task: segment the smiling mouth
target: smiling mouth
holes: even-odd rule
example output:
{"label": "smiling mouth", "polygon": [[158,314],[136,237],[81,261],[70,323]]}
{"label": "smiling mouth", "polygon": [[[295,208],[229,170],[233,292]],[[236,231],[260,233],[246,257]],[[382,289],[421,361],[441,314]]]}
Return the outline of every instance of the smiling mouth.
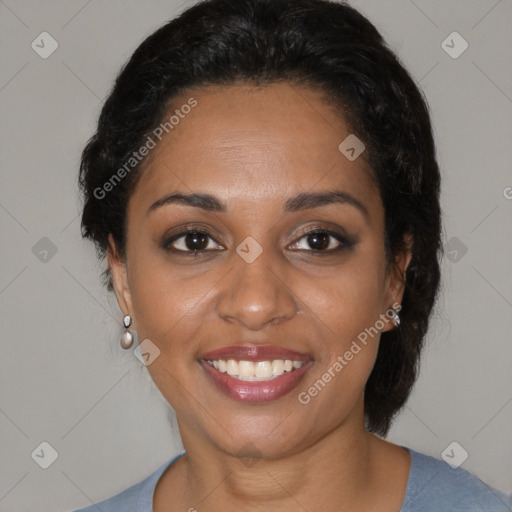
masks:
{"label": "smiling mouth", "polygon": [[238,380],[247,381],[259,381],[261,382],[273,380],[282,375],[292,372],[303,367],[304,361],[293,360],[289,359],[279,359],[255,361],[228,359],[219,359],[205,361],[221,373],[225,373],[230,376]]}
{"label": "smiling mouth", "polygon": [[263,346],[247,345],[237,345],[219,349],[202,354],[198,362],[215,388],[233,400],[250,403],[265,403],[276,400],[288,394],[295,389],[313,364],[313,359],[309,354],[297,352],[283,347],[268,345]]}

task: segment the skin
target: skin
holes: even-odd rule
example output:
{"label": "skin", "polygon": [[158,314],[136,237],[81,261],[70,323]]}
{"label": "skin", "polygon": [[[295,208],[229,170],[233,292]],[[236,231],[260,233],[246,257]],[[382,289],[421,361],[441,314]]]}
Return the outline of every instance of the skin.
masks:
{"label": "skin", "polygon": [[[160,356],[147,368],[156,384],[175,411],[186,455],[166,470],[155,488],[154,512],[174,510],[339,511],[342,502],[344,511],[398,511],[403,500],[410,466],[409,452],[364,430],[363,391],[376,358],[380,335],[375,336],[306,406],[298,402],[298,394],[309,389],[350,347],[353,340],[403,297],[403,276],[410,260],[410,249],[396,256],[395,266],[387,264],[384,248],[384,208],[364,154],[351,163],[337,147],[352,132],[346,122],[324,99],[318,91],[286,82],[258,88],[242,85],[209,87],[186,92],[173,102],[175,109],[193,96],[199,104],[153,150],[128,205],[126,259],[120,257],[110,237],[108,260],[120,309],[131,316],[140,341],[148,338],[160,349]],[[242,403],[225,396],[212,384],[197,360],[204,352],[237,344],[274,345],[309,354],[315,362],[296,389],[278,400],[257,404]],[[332,204],[285,214],[284,201],[300,192],[340,190],[356,198],[367,209],[367,215],[351,204]],[[210,212],[189,205],[169,204],[148,213],[149,206],[162,197],[175,191],[210,193],[226,204],[226,212]],[[175,254],[163,248],[165,241],[191,223],[212,236],[203,243],[204,255]],[[302,231],[311,226],[348,234],[355,244],[337,252],[314,254],[315,244]],[[256,260],[248,264],[235,250],[250,235],[264,250]],[[175,248],[186,250],[195,241],[186,236],[174,241]],[[341,245],[336,239],[328,237],[324,252]],[[394,328],[387,319],[382,331]]]}

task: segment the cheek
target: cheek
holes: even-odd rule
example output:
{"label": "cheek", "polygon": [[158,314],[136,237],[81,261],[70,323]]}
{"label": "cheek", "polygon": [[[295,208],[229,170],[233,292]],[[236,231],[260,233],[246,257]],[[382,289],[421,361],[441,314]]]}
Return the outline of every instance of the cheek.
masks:
{"label": "cheek", "polygon": [[310,304],[313,304],[311,317],[321,328],[323,341],[318,351],[315,371],[303,384],[298,391],[298,401],[312,417],[323,417],[323,425],[335,426],[361,401],[366,383],[375,363],[379,345],[380,335],[374,328],[380,316],[381,288],[376,285],[377,275],[366,268],[366,273],[350,273],[339,276],[320,290],[318,286],[311,291]]}
{"label": "cheek", "polygon": [[355,288],[338,288],[331,291],[323,297],[324,303],[317,296],[314,313],[322,321],[324,342],[318,353],[318,374],[329,372],[336,375],[335,381],[339,384],[343,383],[343,388],[361,388],[364,384],[372,369],[378,350],[380,335],[377,323],[380,315],[375,287],[367,287],[359,286]]}
{"label": "cheek", "polygon": [[329,328],[331,337],[339,336],[340,341],[346,342],[355,337],[363,330],[375,324],[381,315],[385,293],[384,266],[380,258],[370,255],[353,259],[351,263],[340,267],[327,278],[323,279],[322,286],[313,281],[309,283],[308,290],[304,290],[304,296],[308,297],[307,302],[318,317],[322,319]]}
{"label": "cheek", "polygon": [[198,340],[205,336],[205,325],[209,325],[212,287],[216,281],[206,277],[184,278],[178,268],[171,269],[170,265],[139,256],[131,274],[130,282],[137,334],[140,341],[148,339],[156,345],[160,351],[159,355],[147,368],[154,382],[175,410],[188,415],[190,407],[190,394],[197,396],[199,391],[194,389],[195,380],[191,377],[197,369],[194,357],[198,349]]}
{"label": "cheek", "polygon": [[180,344],[170,342],[178,336],[184,340],[184,330],[189,331],[189,339],[193,339],[193,334],[205,319],[199,322],[193,320],[199,315],[205,315],[204,309],[214,282],[205,277],[185,278],[179,267],[172,268],[164,258],[156,258],[146,254],[139,253],[133,255],[132,260],[134,264],[130,271],[129,279],[133,305],[139,339],[149,338],[163,350],[179,349]]}
{"label": "cheek", "polygon": [[323,343],[319,350],[316,371],[301,389],[305,394],[301,403],[310,402],[311,411],[315,410],[334,422],[338,421],[343,412],[352,409],[360,398],[367,380],[373,368],[379,347],[380,334],[375,327],[380,318],[385,291],[384,282],[385,266],[378,250],[363,252],[346,265],[341,267],[328,278],[323,279],[321,284],[311,280],[304,292],[311,309],[311,320],[321,327]]}

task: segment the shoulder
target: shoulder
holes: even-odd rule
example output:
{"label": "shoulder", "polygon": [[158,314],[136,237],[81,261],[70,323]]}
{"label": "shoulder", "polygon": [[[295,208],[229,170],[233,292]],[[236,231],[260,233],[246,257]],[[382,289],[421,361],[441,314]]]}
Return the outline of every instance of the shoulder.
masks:
{"label": "shoulder", "polygon": [[138,511],[139,497],[143,491],[146,481],[145,479],[144,481],[132,486],[113,496],[108,499],[74,511],[75,512],[98,512],[99,509],[103,512],[120,512],[124,510],[128,511],[129,510]]}
{"label": "shoulder", "polygon": [[454,468],[442,460],[423,454],[407,448],[411,454],[411,467],[404,502],[400,512],[432,512],[436,511],[451,512],[512,512],[512,494],[508,495],[489,486],[468,471],[460,467]]}
{"label": "shoulder", "polygon": [[168,466],[184,454],[184,451],[165,463],[149,476],[140,482],[103,501],[91,505],[72,512],[98,512],[99,509],[102,512],[124,512],[128,511],[139,512],[152,512],[152,508],[153,494],[158,480]]}

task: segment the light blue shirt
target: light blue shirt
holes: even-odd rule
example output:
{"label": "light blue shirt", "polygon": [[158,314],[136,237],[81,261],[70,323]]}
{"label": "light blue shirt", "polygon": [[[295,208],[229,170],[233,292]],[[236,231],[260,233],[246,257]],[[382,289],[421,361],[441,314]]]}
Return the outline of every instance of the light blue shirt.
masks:
{"label": "light blue shirt", "polygon": [[[490,487],[466,470],[459,468],[454,469],[443,461],[407,448],[411,455],[411,465],[403,504],[399,512],[512,512],[512,494],[506,494]],[[144,480],[128,488],[116,495],[106,500],[73,512],[153,512],[152,507],[154,490],[159,479],[167,467],[184,454],[183,452],[164,464]]]}

